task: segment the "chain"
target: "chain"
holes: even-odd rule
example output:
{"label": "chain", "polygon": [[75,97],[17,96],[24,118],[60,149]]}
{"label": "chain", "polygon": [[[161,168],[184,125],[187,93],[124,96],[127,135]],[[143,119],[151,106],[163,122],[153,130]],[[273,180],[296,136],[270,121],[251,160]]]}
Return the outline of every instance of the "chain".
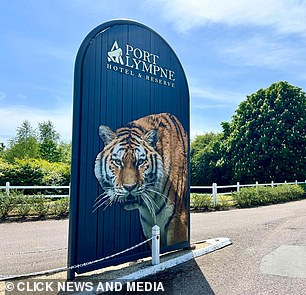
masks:
{"label": "chain", "polygon": [[114,257],[124,253],[132,250],[152,240],[152,237],[140,243],[122,251],[111,255],[97,260],[84,263],[68,267],[67,266],[67,270],[70,270],[78,268],[85,267],[89,265],[91,265]]}
{"label": "chain", "polygon": [[8,276],[0,275],[0,281],[5,280],[18,278],[23,277],[27,277],[55,273],[57,272],[70,270],[84,267],[112,258],[132,250],[139,247],[152,240],[152,237],[148,239],[120,252],[113,254],[103,258],[98,259],[93,261],[87,262],[80,264],[67,267],[58,268],[44,271],[37,272],[26,274],[20,275]]}

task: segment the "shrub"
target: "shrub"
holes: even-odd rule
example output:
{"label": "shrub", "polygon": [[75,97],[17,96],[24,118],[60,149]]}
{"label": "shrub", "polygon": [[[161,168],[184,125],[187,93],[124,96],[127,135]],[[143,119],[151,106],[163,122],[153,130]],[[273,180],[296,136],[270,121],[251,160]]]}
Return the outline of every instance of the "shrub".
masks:
{"label": "shrub", "polygon": [[6,182],[10,182],[11,185],[39,185],[41,182],[43,177],[43,173],[40,168],[37,164],[33,163],[29,160],[16,160],[16,163],[13,164],[1,163],[0,168],[0,184],[4,186]]}
{"label": "shrub", "polygon": [[43,173],[42,185],[69,185],[70,179],[70,168],[69,164],[63,163],[51,163],[45,160],[34,160],[41,168],[41,169]]}
{"label": "shrub", "polygon": [[70,179],[70,168],[69,164],[65,163],[51,163],[45,160],[37,159],[27,159],[17,160],[12,164],[8,163],[1,159],[0,160],[0,185],[5,185],[6,182],[10,182],[11,185],[69,185]]}
{"label": "shrub", "polygon": [[32,210],[34,201],[33,197],[30,196],[18,195],[16,205],[16,214],[20,217],[24,217],[28,215],[29,215],[30,211]]}
{"label": "shrub", "polygon": [[299,184],[299,185],[304,191],[305,197],[306,195],[306,183],[302,183],[304,184]]}
{"label": "shrub", "polygon": [[213,207],[213,204],[211,195],[205,194],[201,194],[193,193],[192,195],[191,193],[190,203],[191,207],[192,207],[197,210],[200,209],[208,210],[208,209]]}
{"label": "shrub", "polygon": [[0,194],[0,218],[6,218],[10,212],[11,212],[15,209],[17,202],[17,194],[13,192],[11,192],[10,195],[5,194],[7,193]]}
{"label": "shrub", "polygon": [[69,211],[69,198],[62,198],[56,201],[52,204],[52,214],[53,214],[59,217],[64,217],[68,215]]}
{"label": "shrub", "polygon": [[45,217],[48,213],[50,206],[49,202],[46,202],[46,199],[44,197],[40,196],[37,196],[34,198],[33,207],[34,214],[36,214],[40,217]]}
{"label": "shrub", "polygon": [[218,202],[217,205],[214,207],[218,210],[223,210],[229,207],[233,206],[233,198],[231,196],[221,195],[217,197]]}
{"label": "shrub", "polygon": [[262,187],[242,188],[240,191],[233,194],[233,199],[237,202],[238,206],[242,208],[258,206],[263,205],[273,204],[290,201],[291,200],[296,200],[301,198],[305,195],[305,191],[298,185],[280,185],[275,187]]}
{"label": "shrub", "polygon": [[[34,159],[33,161],[38,164],[43,174],[41,185],[50,186],[62,186],[69,185],[70,181],[70,168],[69,164],[63,163],[51,163],[45,160],[36,160]],[[66,189],[47,189],[49,190],[44,190],[43,193],[48,194],[68,194],[68,190]]]}
{"label": "shrub", "polygon": [[55,215],[58,217],[66,217],[69,213],[69,198],[65,197],[60,199],[56,199],[56,201],[53,201],[40,195],[33,196],[25,195],[12,191],[11,191],[9,195],[5,193],[0,194],[0,219],[6,219],[7,217],[22,218],[32,215],[35,215],[42,218],[48,215]]}

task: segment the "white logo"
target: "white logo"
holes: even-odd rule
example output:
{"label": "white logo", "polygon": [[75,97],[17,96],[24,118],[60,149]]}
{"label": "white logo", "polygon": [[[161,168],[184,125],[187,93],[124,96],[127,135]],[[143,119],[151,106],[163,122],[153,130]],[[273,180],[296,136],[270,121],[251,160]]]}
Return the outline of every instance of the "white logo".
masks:
{"label": "white logo", "polygon": [[123,47],[123,49],[119,46],[117,41],[114,42],[111,48],[107,53],[107,69],[127,75],[144,79],[148,81],[152,82],[166,86],[175,88],[175,72],[172,70],[164,67],[159,64],[159,55],[150,52],[141,48],[135,47],[130,44],[126,43]]}
{"label": "white logo", "polygon": [[115,41],[111,49],[108,53],[108,57],[107,57],[109,62],[120,63],[121,65],[125,65],[124,64],[122,57],[122,50],[118,45],[117,41]]}

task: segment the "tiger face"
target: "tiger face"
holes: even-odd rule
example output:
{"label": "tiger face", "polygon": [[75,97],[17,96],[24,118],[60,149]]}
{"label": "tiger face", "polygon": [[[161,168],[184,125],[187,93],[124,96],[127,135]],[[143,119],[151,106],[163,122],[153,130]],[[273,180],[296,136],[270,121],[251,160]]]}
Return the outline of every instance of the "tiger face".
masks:
{"label": "tiger face", "polygon": [[156,198],[163,176],[163,168],[162,159],[156,150],[156,145],[158,137],[158,133],[156,129],[145,132],[129,128],[122,128],[114,132],[108,126],[100,126],[99,130],[99,134],[104,144],[104,149],[97,155],[95,163],[95,175],[105,192],[95,200],[94,211],[103,205],[105,209],[116,202],[121,204],[125,210],[144,209],[148,210],[151,215],[155,215],[155,211],[161,204],[165,200]]}

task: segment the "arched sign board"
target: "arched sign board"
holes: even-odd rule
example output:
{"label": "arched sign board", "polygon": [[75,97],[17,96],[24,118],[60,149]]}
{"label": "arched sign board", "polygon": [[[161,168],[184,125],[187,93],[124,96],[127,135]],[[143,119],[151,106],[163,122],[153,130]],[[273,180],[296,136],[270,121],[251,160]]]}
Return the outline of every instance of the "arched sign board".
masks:
{"label": "arched sign board", "polygon": [[[116,20],[102,24],[89,33],[80,47],[75,63],[72,164],[69,248],[69,266],[80,264],[108,256],[128,248],[145,240],[151,236],[151,229],[154,224],[159,225],[161,230],[161,250],[164,252],[189,246],[189,94],[187,82],[182,66],[176,55],[164,39],[151,29],[136,22],[124,20]],[[137,259],[151,255],[150,242],[142,246],[118,256],[93,265],[76,269],[77,274],[88,271]]]}

